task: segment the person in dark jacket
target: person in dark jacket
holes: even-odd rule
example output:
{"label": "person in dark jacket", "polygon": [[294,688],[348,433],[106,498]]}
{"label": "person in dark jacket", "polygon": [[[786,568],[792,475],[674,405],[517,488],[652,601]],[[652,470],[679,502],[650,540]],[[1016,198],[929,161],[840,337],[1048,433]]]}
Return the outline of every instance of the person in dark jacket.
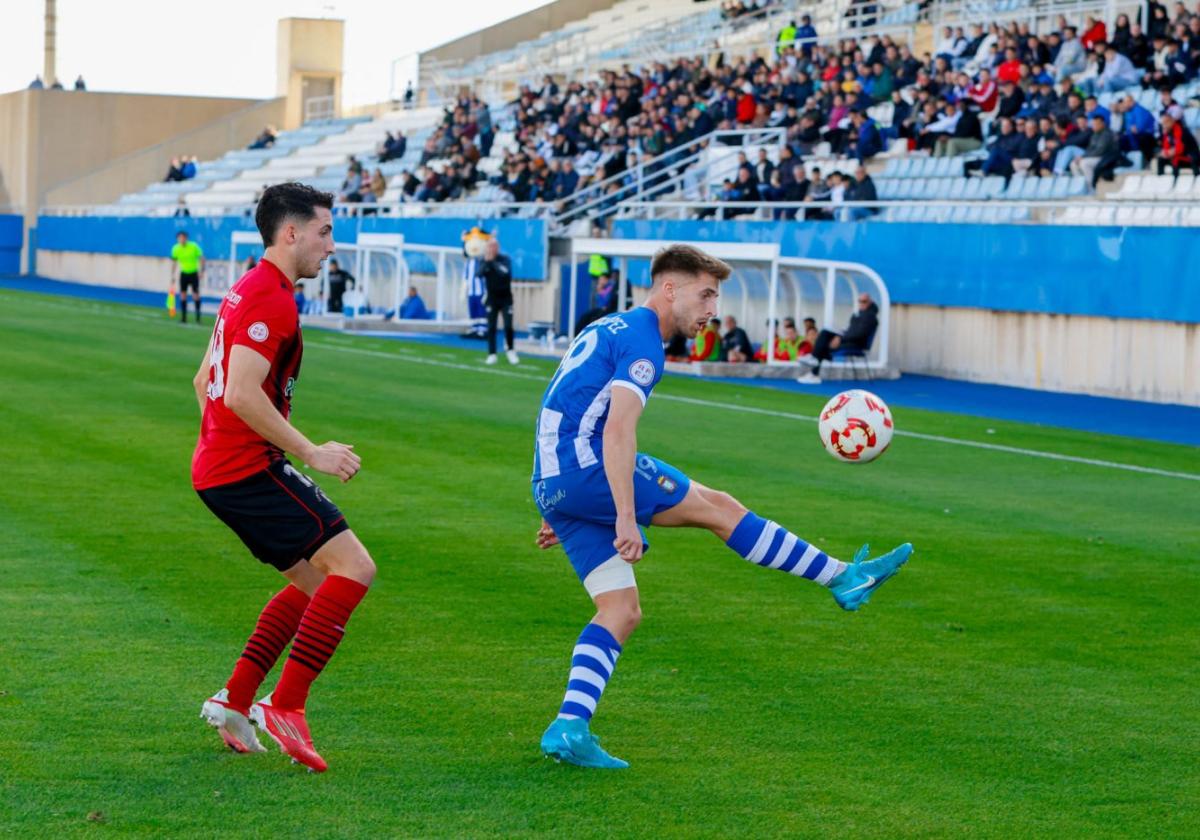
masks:
{"label": "person in dark jacket", "polygon": [[485,287],[484,304],[487,310],[487,332],[488,352],[486,363],[491,365],[497,362],[496,345],[498,319],[503,315],[507,360],[514,365],[519,363],[519,358],[514,349],[512,278],[511,259],[506,255],[500,254],[498,240],[493,236],[487,243],[479,272]]}
{"label": "person in dark jacket", "polygon": [[1156,164],[1158,175],[1166,174],[1169,168],[1177,177],[1184,168],[1190,168],[1194,174],[1200,175],[1200,151],[1195,137],[1184,124],[1182,109],[1177,105],[1173,105],[1162,115],[1161,124],[1162,144]]}
{"label": "person in dark jacket", "polygon": [[744,329],[738,326],[736,320],[733,316],[726,316],[724,323],[725,333],[722,339],[723,351],[727,361],[733,363],[745,363],[754,361],[754,353],[753,346]]}
{"label": "person in dark jacket", "polygon": [[856,158],[861,163],[873,157],[883,150],[883,141],[877,123],[860,110],[851,113],[851,120],[855,130],[853,138],[850,142],[848,152],[849,156]]}
{"label": "person in dark jacket", "polygon": [[871,346],[878,323],[878,307],[867,292],[861,292],[857,298],[858,310],[851,318],[846,330],[841,334],[828,330],[821,330],[818,334],[812,354],[800,357],[799,361],[811,367],[811,372],[798,378],[798,382],[809,384],[818,383],[821,364],[831,359],[835,350],[859,350],[866,351]]}

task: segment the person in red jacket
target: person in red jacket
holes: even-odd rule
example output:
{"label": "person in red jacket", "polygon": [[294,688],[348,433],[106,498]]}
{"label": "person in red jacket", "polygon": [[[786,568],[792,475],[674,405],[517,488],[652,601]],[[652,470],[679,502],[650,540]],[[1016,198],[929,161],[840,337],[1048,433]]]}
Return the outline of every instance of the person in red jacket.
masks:
{"label": "person in red jacket", "polygon": [[736,119],[739,124],[748,125],[753,121],[756,113],[757,103],[753,93],[753,86],[747,81],[742,88],[742,94],[738,100],[736,112]]}
{"label": "person in red jacket", "polygon": [[1009,48],[1005,52],[1005,61],[1001,63],[997,69],[997,77],[1000,82],[1010,81],[1015,84],[1019,83],[1021,79],[1021,63],[1018,57],[1015,49]]}
{"label": "person in red jacket", "polygon": [[1183,111],[1178,105],[1173,105],[1161,116],[1162,145],[1157,162],[1157,171],[1159,175],[1166,174],[1166,170],[1169,166],[1177,177],[1183,167],[1191,168],[1194,174],[1200,177],[1200,149],[1194,136],[1183,123]]}
{"label": "person in red jacket", "polygon": [[968,89],[967,96],[977,105],[979,110],[985,113],[993,111],[996,107],[998,100],[998,91],[996,83],[991,78],[990,71],[984,69],[980,71],[978,81]]}
{"label": "person in red jacket", "polygon": [[1090,52],[1096,43],[1101,42],[1107,42],[1107,33],[1105,23],[1101,20],[1089,17],[1087,29],[1081,37],[1081,42],[1086,50]]}

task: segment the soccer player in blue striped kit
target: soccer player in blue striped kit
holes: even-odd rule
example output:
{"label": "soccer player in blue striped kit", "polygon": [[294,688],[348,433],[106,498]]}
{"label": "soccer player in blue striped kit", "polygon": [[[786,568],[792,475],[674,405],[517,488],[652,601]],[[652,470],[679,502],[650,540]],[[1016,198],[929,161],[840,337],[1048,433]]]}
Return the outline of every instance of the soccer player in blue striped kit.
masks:
{"label": "soccer player in blue striped kit", "polygon": [[852,564],[842,563],[773,522],[753,514],[728,494],[705,487],[658,458],[637,452],[636,427],[648,398],[664,371],[663,343],[679,332],[691,338],[715,315],[720,283],[730,275],[730,266],[689,245],[674,245],[657,252],[651,266],[652,290],[644,306],[594,322],[576,337],[547,388],[539,413],[532,490],[543,520],[536,542],[544,549],[560,543],[598,611],[580,635],[574,649],[566,693],[557,716],[542,736],[542,752],[559,760],[586,767],[623,768],[627,763],[604,752],[588,725],[625,644],[641,619],[633,566],[649,548],[643,526],[707,528],[735,552],[752,563],[808,579],[830,589],[839,607],[855,611],[906,562],[913,548],[907,542],[876,559],[867,560],[867,546],[861,547]]}

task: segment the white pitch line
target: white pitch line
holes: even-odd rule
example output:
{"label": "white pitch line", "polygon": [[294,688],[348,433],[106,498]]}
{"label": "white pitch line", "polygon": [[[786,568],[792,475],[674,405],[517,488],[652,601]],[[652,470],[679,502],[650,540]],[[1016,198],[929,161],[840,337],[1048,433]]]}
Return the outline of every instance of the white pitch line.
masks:
{"label": "white pitch line", "polygon": [[[896,430],[896,434],[916,439],[1051,460],[1172,478],[1200,481],[1200,474],[1185,473],[1143,466],[1003,445],[902,430]],[[461,370],[548,383],[547,376],[469,364],[440,361],[423,356],[394,353],[310,341],[309,346],[320,346],[336,351]],[[816,417],[762,408],[717,402],[667,394],[656,394],[656,399],[799,421],[816,422]]]}

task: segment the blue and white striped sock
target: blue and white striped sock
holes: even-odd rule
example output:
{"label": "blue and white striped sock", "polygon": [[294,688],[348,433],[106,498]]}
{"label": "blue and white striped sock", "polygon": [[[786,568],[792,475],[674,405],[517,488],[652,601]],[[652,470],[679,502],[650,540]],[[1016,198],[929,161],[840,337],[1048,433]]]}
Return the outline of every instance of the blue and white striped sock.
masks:
{"label": "blue and white striped sock", "polygon": [[560,719],[581,718],[586,721],[591,719],[607,682],[611,675],[622,649],[621,645],[605,627],[591,623],[583,629],[574,648],[567,690],[558,715]]}
{"label": "blue and white striped sock", "polygon": [[812,545],[807,543],[774,522],[762,518],[751,512],[747,512],[725,544],[749,562],[768,568],[776,569],[809,579],[827,587],[846,568],[846,564],[829,556]]}

